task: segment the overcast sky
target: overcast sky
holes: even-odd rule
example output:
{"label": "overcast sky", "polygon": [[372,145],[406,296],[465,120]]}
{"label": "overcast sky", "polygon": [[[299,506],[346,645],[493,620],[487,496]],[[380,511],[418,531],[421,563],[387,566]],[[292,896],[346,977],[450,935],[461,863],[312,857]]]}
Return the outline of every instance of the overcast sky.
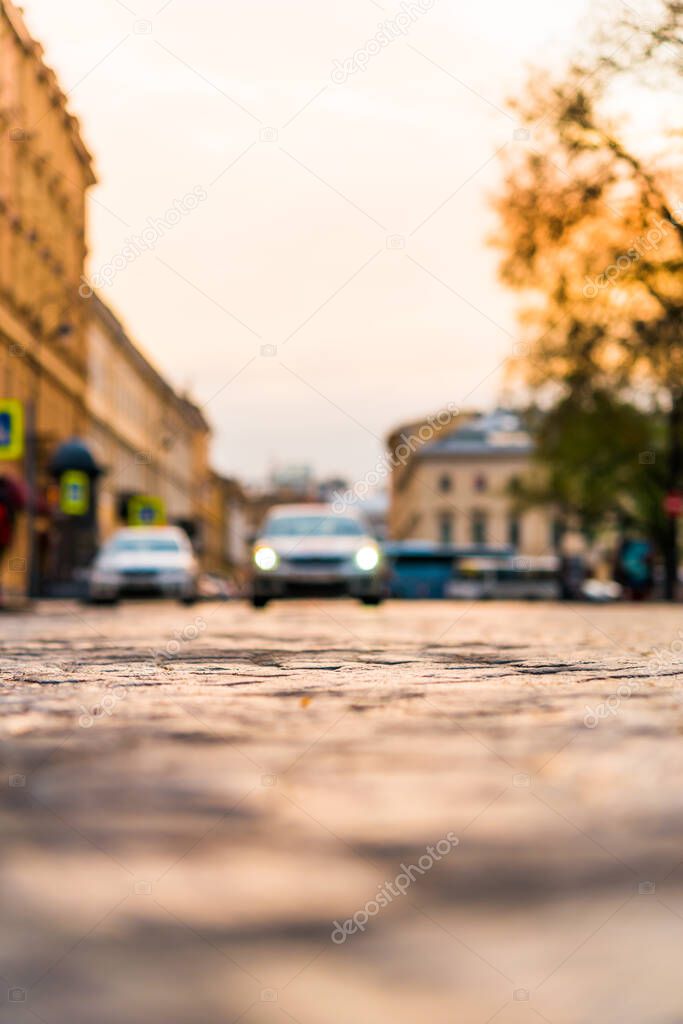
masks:
{"label": "overcast sky", "polygon": [[[60,78],[95,158],[100,183],[92,195],[90,272],[109,279],[102,292],[143,348],[177,386],[189,388],[215,427],[214,460],[219,469],[254,480],[278,463],[309,462],[317,472],[362,476],[374,465],[384,436],[396,423],[448,405],[490,407],[500,391],[500,368],[515,338],[514,299],[496,283],[496,254],[485,241],[496,226],[486,205],[500,173],[496,150],[514,144],[515,122],[503,111],[505,98],[520,85],[528,61],[555,62],[575,39],[588,36],[590,0],[477,0],[427,0],[405,4],[415,12],[407,19],[398,0],[52,0],[24,0],[25,16]],[[121,269],[114,269],[127,240],[143,236],[151,247]]]}

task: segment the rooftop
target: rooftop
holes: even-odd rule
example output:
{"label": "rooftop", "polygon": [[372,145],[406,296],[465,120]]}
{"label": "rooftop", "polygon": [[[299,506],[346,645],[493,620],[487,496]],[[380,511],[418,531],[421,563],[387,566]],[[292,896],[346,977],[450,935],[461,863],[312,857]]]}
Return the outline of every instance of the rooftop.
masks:
{"label": "rooftop", "polygon": [[524,427],[518,414],[509,410],[497,409],[490,413],[479,415],[451,433],[441,437],[426,445],[417,454],[418,458],[460,455],[530,454],[534,447],[531,437]]}
{"label": "rooftop", "polygon": [[90,185],[97,183],[93,168],[93,157],[82,139],[79,120],[69,111],[67,94],[61,89],[55,72],[45,63],[43,47],[31,35],[23,18],[23,8],[18,6],[10,0],[0,0],[0,17],[4,16],[6,21],[24,52],[34,60],[40,77],[44,82],[54,105],[61,110],[66,131],[81,163],[85,166]]}
{"label": "rooftop", "polygon": [[176,407],[182,413],[186,420],[191,420],[198,429],[210,432],[210,426],[203,413],[201,408],[184,395],[177,392],[131,338],[118,317],[96,292],[90,298],[93,314],[109,331],[129,357],[165,397],[167,401]]}

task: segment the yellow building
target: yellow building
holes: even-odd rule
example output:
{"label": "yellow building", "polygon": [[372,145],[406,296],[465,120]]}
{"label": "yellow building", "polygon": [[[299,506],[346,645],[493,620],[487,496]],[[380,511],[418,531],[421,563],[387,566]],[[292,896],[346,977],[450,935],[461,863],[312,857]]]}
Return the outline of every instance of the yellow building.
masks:
{"label": "yellow building", "polygon": [[88,359],[85,438],[104,471],[99,486],[99,531],[102,538],[126,522],[130,497],[147,496],[162,500],[167,521],[184,525],[201,550],[209,516],[209,471],[208,464],[209,426],[200,409],[185,397],[176,393],[131,339],[118,318],[96,294],[89,301],[87,337]]}
{"label": "yellow building", "polygon": [[78,292],[86,253],[86,192],[95,182],[90,156],[80,137],[78,123],[66,108],[66,100],[52,71],[44,65],[41,46],[31,39],[14,4],[0,0],[0,329],[4,340],[1,376],[4,391],[22,392],[29,399],[34,376],[39,380],[38,428],[50,431],[63,422],[63,434],[78,427],[84,384],[85,356],[84,308]]}
{"label": "yellow building", "polygon": [[[14,541],[2,568],[2,583],[7,590],[22,594],[53,583],[63,587],[91,555],[98,535],[103,538],[125,520],[128,499],[138,494],[157,499],[168,521],[183,524],[201,549],[206,540],[212,491],[208,458],[209,427],[199,408],[174,391],[133,342],[111,309],[82,287],[86,254],[86,202],[88,189],[95,183],[91,160],[53,72],[44,64],[41,46],[30,37],[18,8],[8,0],[0,0],[0,400],[15,400],[23,405],[28,431],[25,457],[0,460],[0,475],[23,479],[34,496],[34,544],[29,543],[30,515],[20,516]],[[53,458],[64,442],[76,436],[90,448],[102,472],[96,484],[100,499],[95,520],[90,504],[87,538],[61,503]]]}
{"label": "yellow building", "polygon": [[224,477],[216,472],[210,472],[207,490],[208,497],[203,510],[203,519],[205,526],[202,559],[205,568],[209,571],[222,575],[227,575],[240,580],[247,559],[249,528],[248,521],[247,498],[241,486],[236,480]]}
{"label": "yellow building", "polygon": [[389,523],[390,538],[394,540],[419,540],[463,546],[513,547],[522,555],[537,556],[554,553],[558,537],[554,516],[546,509],[517,510],[508,490],[514,481],[532,473],[533,443],[515,414],[499,410],[489,415],[464,417],[449,431],[422,440],[419,429],[403,428],[391,434],[390,448],[394,455]]}
{"label": "yellow building", "polygon": [[[0,462],[0,473],[35,478],[39,493],[46,491],[48,461],[59,442],[82,431],[85,424],[86,351],[85,312],[79,290],[86,252],[86,192],[95,182],[90,155],[80,137],[78,122],[67,110],[65,98],[52,71],[44,64],[41,46],[30,37],[17,7],[7,0],[0,0],[0,399],[19,399],[36,426],[36,470],[20,462]],[[12,566],[5,566],[5,583],[14,590],[25,591],[28,555],[25,516],[13,549]],[[37,525],[45,528],[44,515]]]}

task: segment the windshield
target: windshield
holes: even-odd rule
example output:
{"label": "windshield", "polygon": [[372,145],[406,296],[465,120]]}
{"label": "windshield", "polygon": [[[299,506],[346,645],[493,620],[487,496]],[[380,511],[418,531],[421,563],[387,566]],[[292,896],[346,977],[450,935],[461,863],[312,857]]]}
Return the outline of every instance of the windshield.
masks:
{"label": "windshield", "polygon": [[105,547],[106,553],[137,552],[177,552],[181,550],[178,541],[171,537],[122,537],[116,539]]}
{"label": "windshield", "polygon": [[343,537],[364,536],[363,526],[355,519],[330,515],[316,516],[306,515],[304,516],[279,516],[266,523],[264,530],[264,536],[271,537]]}

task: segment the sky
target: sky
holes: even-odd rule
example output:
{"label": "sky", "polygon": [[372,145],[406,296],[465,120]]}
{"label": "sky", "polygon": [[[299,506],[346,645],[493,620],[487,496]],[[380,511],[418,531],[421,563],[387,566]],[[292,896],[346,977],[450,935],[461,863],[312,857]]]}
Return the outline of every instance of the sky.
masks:
{"label": "sky", "polygon": [[489,408],[500,398],[503,364],[516,339],[515,298],[496,281],[497,254],[488,242],[496,227],[488,202],[501,178],[500,150],[522,144],[504,101],[518,90],[531,63],[553,64],[591,31],[590,0],[516,0],[257,0],[24,0],[25,18],[59,76],[95,161],[99,184],[91,193],[89,275],[145,352],[177,387],[189,390],[214,427],[213,460],[219,470],[255,483],[275,467],[307,462],[317,474],[360,479],[375,465],[388,431],[399,423],[449,406]]}

